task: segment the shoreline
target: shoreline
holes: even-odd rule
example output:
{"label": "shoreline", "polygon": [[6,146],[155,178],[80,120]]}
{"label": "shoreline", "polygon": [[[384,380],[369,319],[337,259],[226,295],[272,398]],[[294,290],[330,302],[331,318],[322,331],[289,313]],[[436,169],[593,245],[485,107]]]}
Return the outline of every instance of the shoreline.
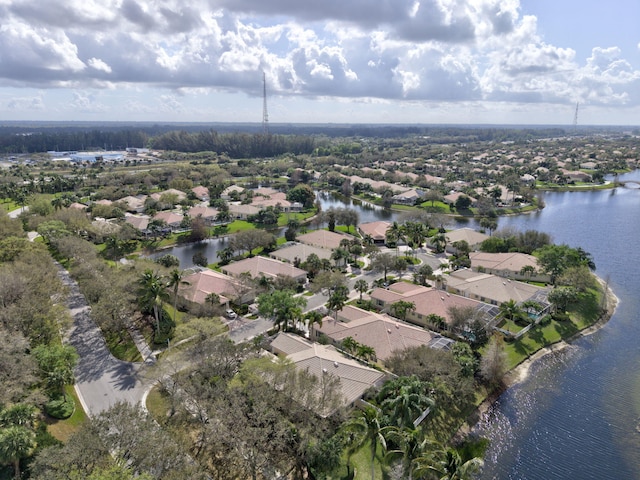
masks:
{"label": "shoreline", "polygon": [[473,428],[481,418],[501,396],[505,392],[510,388],[527,379],[530,369],[534,362],[550,354],[561,351],[570,346],[574,340],[593,334],[605,326],[614,314],[619,303],[619,299],[605,281],[596,275],[596,279],[605,291],[607,301],[606,310],[594,324],[576,333],[570,337],[559,341],[542,348],[512,369],[504,376],[503,387],[489,395],[469,416],[467,420],[453,437],[453,439],[461,439],[467,437]]}

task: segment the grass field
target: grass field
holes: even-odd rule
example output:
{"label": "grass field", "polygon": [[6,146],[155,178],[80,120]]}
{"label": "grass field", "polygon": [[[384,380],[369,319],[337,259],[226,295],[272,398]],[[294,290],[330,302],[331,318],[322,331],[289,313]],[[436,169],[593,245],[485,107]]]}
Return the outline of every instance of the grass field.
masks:
{"label": "grass field", "polygon": [[68,419],[60,420],[49,417],[45,419],[49,433],[59,440],[65,442],[71,435],[77,431],[86,420],[87,417],[72,385],[65,387],[67,395],[71,396],[75,403],[75,411]]}

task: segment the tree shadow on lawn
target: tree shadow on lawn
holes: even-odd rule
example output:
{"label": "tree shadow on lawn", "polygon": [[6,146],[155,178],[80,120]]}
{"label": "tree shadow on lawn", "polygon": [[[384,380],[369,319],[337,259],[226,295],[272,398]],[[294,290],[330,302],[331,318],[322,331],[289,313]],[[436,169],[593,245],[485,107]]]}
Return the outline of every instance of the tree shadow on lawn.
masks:
{"label": "tree shadow on lawn", "polygon": [[556,331],[560,334],[563,339],[569,338],[579,332],[579,330],[575,324],[569,320],[567,321],[555,322],[555,326]]}

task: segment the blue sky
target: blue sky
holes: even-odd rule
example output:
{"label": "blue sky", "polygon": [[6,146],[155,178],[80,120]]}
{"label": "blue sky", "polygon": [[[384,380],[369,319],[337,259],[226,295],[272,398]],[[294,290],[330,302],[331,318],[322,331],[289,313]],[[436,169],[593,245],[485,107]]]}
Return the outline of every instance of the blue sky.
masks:
{"label": "blue sky", "polygon": [[576,101],[580,103],[579,124],[639,125],[640,113],[640,1],[631,0],[487,0],[190,0],[0,0],[0,121],[37,120],[200,122],[260,122],[262,118],[262,73],[267,77],[269,120],[275,123],[441,123],[572,124]]}

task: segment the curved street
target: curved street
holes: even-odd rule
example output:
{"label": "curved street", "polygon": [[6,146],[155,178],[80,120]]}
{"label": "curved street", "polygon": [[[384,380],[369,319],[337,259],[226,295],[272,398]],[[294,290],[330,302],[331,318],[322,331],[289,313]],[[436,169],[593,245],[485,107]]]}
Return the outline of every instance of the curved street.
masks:
{"label": "curved street", "polygon": [[134,404],[140,403],[148,383],[142,374],[146,364],[125,362],[117,359],[109,352],[101,331],[95,324],[89,315],[90,309],[76,282],[72,279],[64,268],[58,264],[59,271],[58,275],[64,284],[69,290],[67,304],[73,319],[73,326],[68,333],[67,342],[75,348],[80,358],[75,371],[76,379],[76,391],[85,410],[89,416],[98,414],[118,402],[124,401]]}

